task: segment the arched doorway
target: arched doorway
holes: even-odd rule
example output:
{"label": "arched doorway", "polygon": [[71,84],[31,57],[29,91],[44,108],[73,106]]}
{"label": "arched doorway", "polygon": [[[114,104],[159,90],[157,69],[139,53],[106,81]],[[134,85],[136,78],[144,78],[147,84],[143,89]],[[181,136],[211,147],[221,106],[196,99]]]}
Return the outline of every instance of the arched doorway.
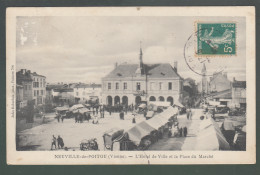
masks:
{"label": "arched doorway", "polygon": [[107,105],[113,106],[112,105],[112,97],[111,96],[107,96]]}
{"label": "arched doorway", "polygon": [[159,101],[165,101],[164,97],[162,96],[160,96],[159,99]]}
{"label": "arched doorway", "polygon": [[122,103],[124,106],[128,106],[128,97],[127,96],[123,96],[122,99]]}
{"label": "arched doorway", "polygon": [[120,104],[120,97],[119,96],[115,96],[114,98],[114,102],[115,106],[116,104]]}
{"label": "arched doorway", "polygon": [[173,105],[173,101],[174,103],[173,98],[174,97],[169,96],[168,98],[167,96],[167,102],[168,102],[172,103],[170,104]]}
{"label": "arched doorway", "polygon": [[135,101],[135,102],[137,106],[141,103],[141,97],[140,96],[136,96]]}
{"label": "arched doorway", "polygon": [[153,96],[152,95],[149,99],[149,101],[156,101],[156,98]]}

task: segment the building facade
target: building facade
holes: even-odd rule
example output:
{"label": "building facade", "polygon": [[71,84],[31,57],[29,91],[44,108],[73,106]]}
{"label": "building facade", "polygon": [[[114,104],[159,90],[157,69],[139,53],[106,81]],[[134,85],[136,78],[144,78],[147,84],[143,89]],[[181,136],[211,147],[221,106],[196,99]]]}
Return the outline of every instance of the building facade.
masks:
{"label": "building facade", "polygon": [[225,72],[223,72],[218,73],[214,73],[212,77],[210,77],[209,86],[209,92],[217,92],[224,91],[230,89],[231,89],[231,82],[227,77],[227,73]]}
{"label": "building facade", "polygon": [[119,104],[126,105],[138,105],[143,102],[148,103],[151,101],[169,101],[172,105],[176,101],[181,101],[182,96],[183,84],[183,79],[177,72],[177,62],[174,62],[174,67],[167,63],[165,64],[144,64],[143,59],[142,48],[140,51],[139,64],[121,64],[119,65],[115,64],[115,69],[102,79],[102,98],[103,104],[110,105],[115,105]]}
{"label": "building facade", "polygon": [[232,104],[234,107],[245,108],[246,108],[246,81],[238,81],[234,80],[232,84]]}
{"label": "building facade", "polygon": [[202,94],[209,94],[217,92],[221,92],[229,89],[230,91],[232,82],[227,78],[227,74],[226,72],[222,72],[214,73],[213,76],[209,77],[209,81],[208,82],[207,76],[207,72],[205,64],[203,64],[203,67],[201,73],[201,78],[202,78],[201,82],[198,83],[198,92],[200,92]]}
{"label": "building facade", "polygon": [[77,101],[79,103],[84,103],[88,100],[96,99],[101,100],[102,98],[102,89],[101,84],[91,84],[79,83],[74,86],[73,86],[75,101]]}
{"label": "building facade", "polygon": [[27,100],[24,100],[24,96],[23,87],[24,86],[16,84],[16,109],[19,109],[24,107],[27,106]]}
{"label": "building facade", "polygon": [[30,71],[26,71],[26,69],[23,69],[19,71],[16,74],[16,84],[20,86],[21,86],[22,90],[16,92],[16,95],[20,96],[21,98],[21,95],[17,95],[20,94],[21,92],[22,91],[22,97],[24,99],[19,98],[19,102],[21,100],[29,101],[33,100],[33,80],[31,74],[31,72]]}
{"label": "building facade", "polygon": [[35,72],[31,73],[31,74],[33,81],[33,89],[32,87],[33,93],[33,98],[35,101],[35,105],[38,105],[45,104],[46,92],[46,77],[42,75],[40,75]]}
{"label": "building facade", "polygon": [[73,88],[70,88],[70,86],[66,84],[61,83],[63,84],[57,83],[59,84],[48,84],[46,88],[46,104],[50,104],[54,106],[62,106],[66,105],[70,106],[74,104],[75,104],[74,93]]}
{"label": "building facade", "polygon": [[38,74],[35,72],[32,73],[30,70],[22,69],[16,73],[16,78],[17,84],[22,86],[23,88],[23,99],[29,101],[33,100],[35,105],[45,104],[46,88],[46,77]]}

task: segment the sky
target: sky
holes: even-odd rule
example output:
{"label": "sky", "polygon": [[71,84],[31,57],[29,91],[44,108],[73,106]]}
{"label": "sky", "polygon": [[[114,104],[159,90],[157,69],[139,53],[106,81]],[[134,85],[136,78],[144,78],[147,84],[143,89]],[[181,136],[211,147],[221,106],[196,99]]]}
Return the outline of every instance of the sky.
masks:
{"label": "sky", "polygon": [[173,65],[174,61],[178,61],[178,73],[184,78],[192,78],[199,82],[202,77],[191,71],[187,65],[184,58],[184,47],[189,37],[195,33],[194,21],[218,22],[235,21],[237,24],[236,38],[237,48],[237,55],[230,57],[215,57],[210,63],[206,65],[208,73],[210,74],[217,70],[220,65],[224,66],[230,80],[234,77],[238,80],[245,80],[246,58],[245,46],[246,42],[245,30],[245,18],[239,17],[223,17],[219,18],[213,17],[176,17],[172,16],[166,17],[136,17],[132,16],[126,17],[89,17],[68,17],[63,16],[59,17],[48,16],[44,17],[17,17],[16,36],[16,70],[27,69],[42,75],[46,76],[48,83],[63,82],[72,82],[101,83],[101,78],[105,76],[113,69],[116,62],[119,64],[126,63],[139,63],[140,40],[143,53],[143,59],[144,63],[169,63]]}

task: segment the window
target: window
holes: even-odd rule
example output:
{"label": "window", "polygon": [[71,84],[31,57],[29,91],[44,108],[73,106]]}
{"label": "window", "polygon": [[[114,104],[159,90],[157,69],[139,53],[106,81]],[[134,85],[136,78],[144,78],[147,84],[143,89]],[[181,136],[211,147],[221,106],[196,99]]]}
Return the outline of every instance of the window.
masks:
{"label": "window", "polygon": [[125,81],[124,86],[124,90],[128,89],[127,88],[127,83]]}
{"label": "window", "polygon": [[28,85],[28,90],[31,90],[31,85]]}
{"label": "window", "polygon": [[119,83],[116,83],[116,88],[118,91],[119,87]]}
{"label": "window", "polygon": [[111,87],[111,83],[108,83],[108,88],[110,91]]}
{"label": "window", "polygon": [[39,94],[39,90],[37,90],[37,97]]}
{"label": "window", "polygon": [[34,96],[36,96],[36,90],[34,90]]}
{"label": "window", "polygon": [[80,95],[78,94],[80,93],[76,92],[76,96]]}
{"label": "window", "polygon": [[237,98],[241,96],[241,95],[240,91],[237,91],[236,89],[235,94],[236,99]]}
{"label": "window", "polygon": [[169,82],[168,85],[168,90],[172,90],[172,82]]}
{"label": "window", "polygon": [[41,95],[43,95],[43,90],[41,90]]}
{"label": "window", "polygon": [[162,90],[162,84],[164,83],[160,82],[159,83],[159,90]]}
{"label": "window", "polygon": [[141,86],[140,82],[137,82],[136,86],[136,90],[141,90]]}

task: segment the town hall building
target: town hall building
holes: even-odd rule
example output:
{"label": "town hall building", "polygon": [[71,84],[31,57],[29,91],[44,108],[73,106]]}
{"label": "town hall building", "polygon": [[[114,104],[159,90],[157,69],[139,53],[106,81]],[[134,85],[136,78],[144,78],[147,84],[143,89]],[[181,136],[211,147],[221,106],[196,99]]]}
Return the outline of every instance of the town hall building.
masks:
{"label": "town hall building", "polygon": [[181,101],[183,88],[183,78],[178,74],[177,69],[177,62],[174,62],[174,68],[169,63],[149,64],[143,64],[143,56],[142,49],[140,49],[139,64],[130,64],[124,63],[119,65],[115,64],[114,70],[112,71],[102,79],[102,100],[103,104],[112,105],[122,104],[123,105],[138,105],[143,102],[149,104],[150,101],[158,101],[165,102],[167,101],[171,103],[171,105],[178,101]]}

